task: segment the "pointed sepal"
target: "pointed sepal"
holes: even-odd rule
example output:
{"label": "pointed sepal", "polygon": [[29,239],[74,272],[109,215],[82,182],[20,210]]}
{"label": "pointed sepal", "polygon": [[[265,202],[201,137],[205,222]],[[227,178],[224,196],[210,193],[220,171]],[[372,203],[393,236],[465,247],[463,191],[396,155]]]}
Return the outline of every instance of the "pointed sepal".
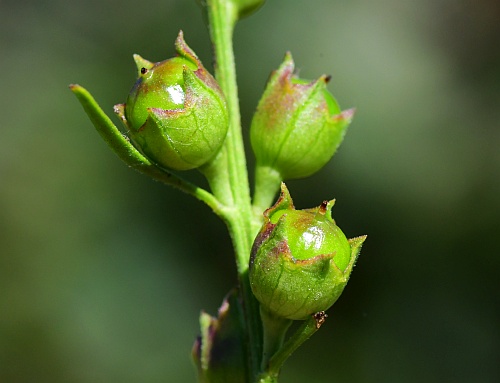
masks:
{"label": "pointed sepal", "polygon": [[241,302],[236,289],[233,289],[225,298],[218,312],[218,317],[213,317],[203,311],[200,316],[200,321],[201,333],[194,343],[192,350],[192,357],[198,371],[199,382],[208,383],[246,383],[246,363],[244,345],[245,343],[243,313]]}
{"label": "pointed sepal", "polygon": [[138,77],[144,76],[149,70],[153,68],[154,65],[155,64],[145,59],[139,55],[134,53],[133,58],[134,59],[138,72]]}

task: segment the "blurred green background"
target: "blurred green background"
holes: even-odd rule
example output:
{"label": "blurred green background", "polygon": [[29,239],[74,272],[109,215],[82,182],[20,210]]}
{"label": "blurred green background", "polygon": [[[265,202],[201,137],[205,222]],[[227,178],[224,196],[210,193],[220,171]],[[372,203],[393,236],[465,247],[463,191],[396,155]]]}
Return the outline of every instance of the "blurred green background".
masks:
{"label": "blurred green background", "polygon": [[[297,208],[311,207],[328,198],[337,198],[333,216],[348,236],[369,235],[346,292],[330,312],[326,326],[294,355],[282,372],[282,382],[500,382],[500,256],[499,249],[500,227],[500,2],[493,0],[350,0],[269,0],[259,12],[239,24],[234,37],[244,126],[248,123],[270,71],[279,65],[286,50],[291,50],[302,78],[314,78],[323,73],[332,74],[330,88],[344,108],[356,106],[358,113],[335,159],[313,178],[288,183]],[[132,171],[122,164],[101,140],[67,86],[75,82],[87,87],[111,116],[113,104],[123,102],[137,75],[131,54],[136,53],[156,62],[173,55],[173,42],[179,29],[209,68],[213,62],[202,13],[194,0],[132,1],[0,0],[0,382],[118,382],[122,383],[195,382],[195,373],[188,354],[197,332],[200,308],[214,314],[223,296],[237,281],[226,229],[203,204]]]}

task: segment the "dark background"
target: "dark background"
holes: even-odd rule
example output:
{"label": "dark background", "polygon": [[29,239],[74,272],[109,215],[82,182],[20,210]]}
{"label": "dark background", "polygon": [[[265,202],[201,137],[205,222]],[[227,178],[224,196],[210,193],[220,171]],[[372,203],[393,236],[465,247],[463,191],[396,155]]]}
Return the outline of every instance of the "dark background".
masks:
{"label": "dark background", "polygon": [[[346,292],[332,309],[326,325],[294,355],[282,372],[282,382],[471,382],[500,382],[499,286],[500,186],[500,3],[495,0],[350,0],[269,0],[259,12],[239,24],[234,37],[244,127],[248,124],[269,73],[279,65],[286,50],[291,50],[302,78],[314,78],[324,73],[333,75],[330,88],[344,108],[356,106],[358,112],[345,140],[332,162],[312,178],[288,183],[297,208],[313,207],[328,198],[337,198],[333,217],[348,236],[369,235]],[[194,0],[26,1],[0,1],[0,382],[105,383],[195,382],[195,374],[188,355],[197,331],[200,308],[214,314],[223,296],[237,279],[225,226],[201,203],[124,167],[99,137],[66,85],[76,82],[87,87],[111,116],[113,104],[123,102],[137,75],[131,54],[137,53],[154,62],[173,55],[173,42],[179,29],[184,29],[186,40],[210,69],[212,62],[210,44],[201,12]]]}

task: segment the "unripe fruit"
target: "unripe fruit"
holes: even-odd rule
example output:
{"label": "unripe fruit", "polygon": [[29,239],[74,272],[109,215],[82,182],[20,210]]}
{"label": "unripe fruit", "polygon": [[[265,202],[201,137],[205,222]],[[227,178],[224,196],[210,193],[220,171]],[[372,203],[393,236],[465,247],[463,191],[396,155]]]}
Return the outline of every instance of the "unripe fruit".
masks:
{"label": "unripe fruit", "polygon": [[187,170],[197,168],[205,164],[217,154],[224,141],[228,127],[227,109],[224,97],[216,81],[204,67],[196,55],[186,44],[181,31],[175,43],[178,56],[158,63],[152,63],[137,55],[133,56],[137,65],[139,76],[128,97],[126,104],[115,105],[115,111],[127,127],[129,136],[136,147],[145,155],[160,166],[175,170]]}
{"label": "unripe fruit", "polygon": [[275,169],[283,179],[303,178],[313,174],[323,167],[331,158],[340,144],[347,128],[353,117],[354,110],[341,111],[336,101],[326,88],[329,76],[321,76],[318,80],[309,82],[294,76],[294,62],[288,52],[283,63],[271,76],[252,120],[250,132],[251,144],[256,157],[258,167]]}
{"label": "unripe fruit", "polygon": [[264,213],[265,222],[255,240],[251,255],[249,274],[252,291],[263,307],[269,312],[277,316],[295,320],[301,320],[317,312],[327,310],[340,296],[347,282],[365,237],[348,240],[331,217],[331,211],[334,201],[326,201],[316,208],[296,211],[287,188],[282,183],[282,191],[278,202]]}

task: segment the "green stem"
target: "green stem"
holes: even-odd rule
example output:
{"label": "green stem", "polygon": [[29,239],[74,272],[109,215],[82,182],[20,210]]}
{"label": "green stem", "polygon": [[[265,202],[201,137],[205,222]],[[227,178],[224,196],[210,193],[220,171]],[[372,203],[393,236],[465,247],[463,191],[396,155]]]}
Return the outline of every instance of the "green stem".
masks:
{"label": "green stem", "polygon": [[277,382],[277,378],[279,374],[280,370],[284,363],[296,349],[314,334],[321,327],[327,315],[322,312],[309,317],[303,323],[276,353],[270,358],[267,369],[260,377],[259,383],[266,383]]}
{"label": "green stem", "polygon": [[[232,39],[235,25],[238,19],[238,10],[234,3],[228,0],[206,0],[210,34],[215,52],[215,76],[226,98],[229,115],[229,125],[228,134],[223,149],[224,155],[214,161],[211,171],[214,175],[209,181],[215,195],[218,199],[220,190],[221,201],[229,208],[227,223],[235,250],[237,269],[240,282],[245,313],[245,319],[248,336],[248,352],[249,374],[248,381],[253,382],[259,370],[262,343],[261,336],[261,326],[258,309],[258,305],[252,293],[248,278],[248,268],[251,246],[256,233],[252,229],[252,212],[246,162],[241,127],[240,115]],[[226,178],[230,181],[230,196],[228,196],[227,187],[218,185]],[[215,174],[220,174],[224,171],[226,175],[220,181]]]}
{"label": "green stem", "polygon": [[[239,227],[232,230],[242,230],[243,234],[237,234],[237,238],[245,238],[244,252],[238,251],[237,256],[238,271],[241,275],[247,270],[248,266],[250,245],[253,239],[249,229],[251,206],[247,170],[241,128],[239,104],[232,41],[234,26],[237,20],[237,9],[229,0],[208,0],[207,5],[211,38],[214,46],[216,62],[215,69],[215,76],[219,83],[227,101],[229,117],[229,125],[228,134],[224,145],[225,155],[225,160],[215,166],[223,167],[229,178],[231,193],[231,201],[222,201],[239,212],[234,215],[239,217],[235,223]],[[243,243],[237,245],[243,246]]]}
{"label": "green stem", "polygon": [[279,190],[282,179],[281,175],[275,169],[257,164],[255,171],[255,190],[253,200],[253,221],[254,229],[259,229],[263,222],[263,212],[271,206]]}
{"label": "green stem", "polygon": [[263,327],[263,358],[261,364],[261,368],[264,372],[268,367],[269,360],[282,348],[287,331],[292,323],[292,320],[276,316],[261,307],[260,310]]}

